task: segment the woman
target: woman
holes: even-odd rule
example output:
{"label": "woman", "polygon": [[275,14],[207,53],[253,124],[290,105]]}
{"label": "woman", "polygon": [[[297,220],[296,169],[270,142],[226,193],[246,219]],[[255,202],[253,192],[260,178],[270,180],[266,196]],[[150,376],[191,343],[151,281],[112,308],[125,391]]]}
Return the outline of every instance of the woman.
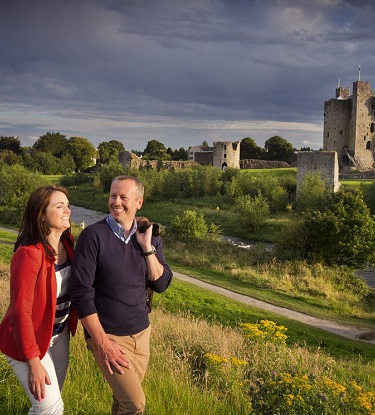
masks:
{"label": "woman", "polygon": [[77,325],[76,313],[70,310],[70,301],[67,288],[73,251],[73,238],[70,232],[70,212],[67,192],[64,188],[56,186],[44,186],[35,190],[29,197],[23,216],[10,267],[10,305],[0,325],[0,350],[5,354],[10,365],[28,395],[32,405],[29,414],[45,414],[52,415],[63,414],[64,408],[61,396],[61,392],[68,364],[70,331],[74,336]]}

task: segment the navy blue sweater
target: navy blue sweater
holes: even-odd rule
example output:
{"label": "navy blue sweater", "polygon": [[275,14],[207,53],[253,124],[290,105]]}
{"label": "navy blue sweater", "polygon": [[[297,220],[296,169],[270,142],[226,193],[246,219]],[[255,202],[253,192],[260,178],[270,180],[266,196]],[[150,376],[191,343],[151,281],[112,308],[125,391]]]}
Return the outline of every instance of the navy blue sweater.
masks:
{"label": "navy blue sweater", "polygon": [[72,305],[77,311],[80,319],[97,312],[100,321],[106,333],[122,336],[135,334],[149,327],[148,309],[146,301],[147,284],[153,291],[161,293],[166,290],[172,280],[172,272],[166,261],[164,256],[160,237],[152,237],[152,243],[156,249],[156,255],[159,261],[164,267],[163,275],[157,281],[148,281],[146,260],[134,234],[128,244],[121,241],[111,230],[105,219],[85,228],[79,236],[74,253],[70,281],[70,292]]}

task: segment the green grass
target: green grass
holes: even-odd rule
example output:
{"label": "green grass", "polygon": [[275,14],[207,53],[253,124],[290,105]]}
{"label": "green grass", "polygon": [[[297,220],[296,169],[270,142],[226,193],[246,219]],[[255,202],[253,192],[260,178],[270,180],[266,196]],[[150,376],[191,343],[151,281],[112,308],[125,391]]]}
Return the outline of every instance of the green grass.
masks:
{"label": "green grass", "polygon": [[235,327],[242,322],[256,323],[263,319],[271,320],[288,328],[287,334],[288,338],[287,342],[290,346],[295,345],[305,346],[314,350],[322,349],[335,358],[352,359],[360,357],[367,362],[375,359],[375,349],[374,345],[360,341],[355,341],[344,338],[268,311],[249,306],[223,296],[192,285],[185,282],[174,279],[170,288],[162,295],[154,295],[154,302],[156,306],[160,306],[174,314],[178,314],[182,312],[187,312],[196,317],[201,317],[209,321],[218,322],[226,326]]}
{"label": "green grass", "polygon": [[5,242],[15,242],[17,238],[17,234],[15,233],[0,229],[0,241]]}
{"label": "green grass", "polygon": [[43,175],[43,178],[48,182],[46,183],[53,184],[58,184],[62,176],[63,175]]}

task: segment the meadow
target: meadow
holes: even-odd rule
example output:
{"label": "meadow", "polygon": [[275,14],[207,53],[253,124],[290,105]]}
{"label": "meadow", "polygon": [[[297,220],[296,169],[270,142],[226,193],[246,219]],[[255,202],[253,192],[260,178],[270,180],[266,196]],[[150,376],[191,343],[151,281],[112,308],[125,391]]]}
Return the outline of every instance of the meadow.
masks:
{"label": "meadow", "polygon": [[[146,415],[196,415],[200,414],[257,415],[307,415],[311,414],[340,415],[375,414],[375,351],[373,345],[364,341],[352,341],[274,314],[250,307],[175,279],[169,289],[163,294],[154,296],[154,306],[150,316],[152,325],[151,358],[144,385],[147,401]],[[302,261],[281,262],[274,259],[261,243],[253,251],[246,251],[224,242],[179,240],[164,234],[163,239],[166,256],[173,269],[217,285],[285,307],[375,331],[375,315],[372,291],[349,268],[307,264]],[[71,344],[71,357],[68,375],[63,392],[66,415],[102,415],[110,413],[111,394],[91,358],[79,329]],[[196,209],[203,212],[207,220],[219,223],[227,235],[249,237],[237,222],[233,207],[221,196],[145,203],[141,213],[165,225],[184,209]],[[27,400],[2,355],[0,361],[0,407],[3,415],[19,415],[27,413]],[[106,196],[92,190],[89,186],[82,185],[70,188],[70,203],[106,211]],[[13,246],[0,242],[0,301],[0,318],[5,311],[8,301],[8,277],[7,270]],[[272,217],[264,228],[251,236],[254,241],[273,242],[290,218],[287,212]],[[1,232],[0,241],[13,242],[16,236]],[[74,225],[74,233],[78,237],[79,227]]]}
{"label": "meadow", "polygon": [[[375,374],[374,359],[363,359],[367,354],[366,343],[349,341],[272,314],[244,306],[220,296],[175,280],[166,295],[156,295],[153,309],[150,315],[153,332],[152,336],[150,365],[144,385],[148,403],[146,414],[159,415],[173,414],[177,415],[220,414],[238,415],[285,414],[371,414],[375,404],[372,393]],[[66,415],[103,415],[109,413],[111,394],[86,348],[81,328],[72,340],[70,365],[63,393]],[[3,415],[19,415],[27,413],[28,403],[24,394],[6,363],[5,358],[0,356],[0,406]],[[305,341],[314,337],[333,346],[336,341],[338,351],[342,345],[348,353],[341,351],[341,357],[335,357],[318,346],[307,346]],[[1,277],[0,282],[0,316],[4,313],[7,302],[7,278]],[[219,323],[221,315],[232,315],[232,324]],[[200,309],[194,310],[197,303],[201,304]],[[368,352],[374,346],[369,345]]]}

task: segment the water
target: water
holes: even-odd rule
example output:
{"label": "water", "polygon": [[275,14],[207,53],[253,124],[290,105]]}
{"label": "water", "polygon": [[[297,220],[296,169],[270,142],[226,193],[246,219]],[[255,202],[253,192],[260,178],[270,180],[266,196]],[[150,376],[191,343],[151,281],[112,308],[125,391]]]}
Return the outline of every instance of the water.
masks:
{"label": "water", "polygon": [[81,227],[85,227],[98,221],[106,217],[109,214],[101,212],[92,210],[77,206],[71,205],[70,204],[71,214],[71,221],[81,225]]}

